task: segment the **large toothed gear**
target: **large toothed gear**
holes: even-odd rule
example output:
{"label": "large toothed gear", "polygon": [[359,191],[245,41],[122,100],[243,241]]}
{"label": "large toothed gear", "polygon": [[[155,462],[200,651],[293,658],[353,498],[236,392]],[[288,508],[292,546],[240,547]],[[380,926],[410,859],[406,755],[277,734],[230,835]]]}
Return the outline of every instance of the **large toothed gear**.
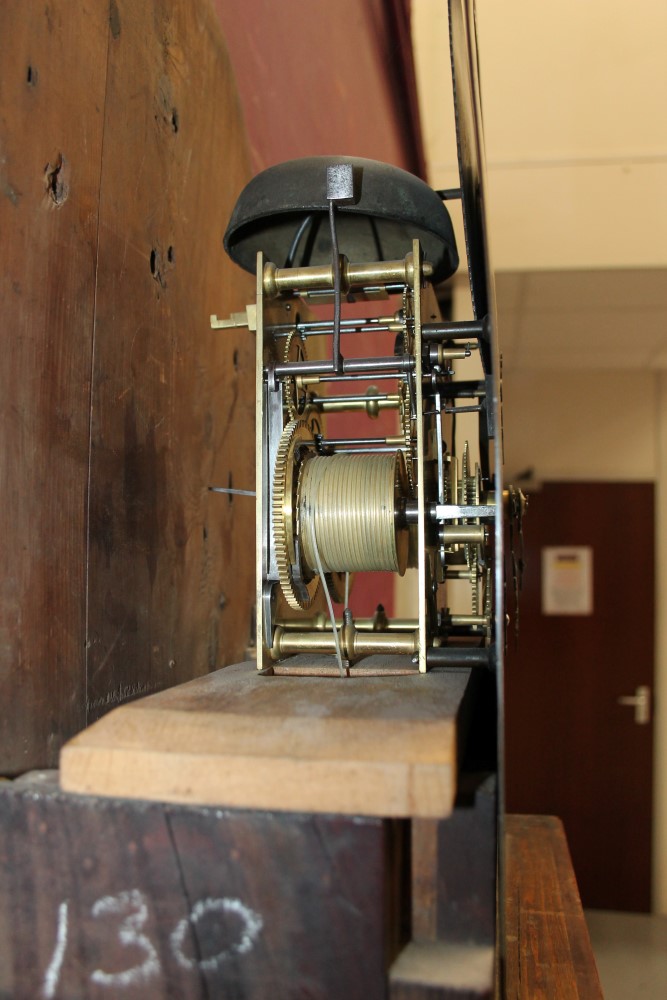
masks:
{"label": "large toothed gear", "polygon": [[278,448],[273,480],[272,499],[272,518],[275,554],[281,588],[288,605],[295,610],[308,610],[316,595],[321,581],[316,574],[309,582],[299,578],[301,560],[297,559],[296,542],[296,510],[298,475],[300,465],[298,447],[302,443],[312,443],[313,433],[308,423],[302,420],[292,420],[285,426]]}

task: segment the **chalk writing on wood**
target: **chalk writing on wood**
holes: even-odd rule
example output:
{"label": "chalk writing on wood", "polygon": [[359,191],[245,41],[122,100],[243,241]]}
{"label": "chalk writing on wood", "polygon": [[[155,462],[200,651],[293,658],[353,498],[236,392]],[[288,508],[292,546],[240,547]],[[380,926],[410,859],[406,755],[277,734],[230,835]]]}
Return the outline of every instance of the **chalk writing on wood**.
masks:
{"label": "chalk writing on wood", "polygon": [[68,901],[64,901],[59,904],[57,923],[56,942],[53,955],[45,974],[42,995],[45,1000],[51,1000],[55,995],[65,952],[67,946],[68,924]]}
{"label": "chalk writing on wood", "polygon": [[145,955],[143,962],[118,972],[110,973],[100,969],[95,969],[90,976],[91,981],[101,985],[123,987],[136,983],[148,981],[160,972],[160,963],[156,950],[150,940],[142,931],[148,919],[148,908],[144,895],[137,889],[121,892],[114,896],[106,896],[97,900],[91,909],[92,917],[99,918],[107,916],[122,917],[118,930],[118,939],[123,946],[139,948]]}
{"label": "chalk writing on wood", "polygon": [[[171,953],[175,961],[186,970],[213,971],[233,955],[243,955],[251,952],[262,930],[263,918],[238,898],[207,898],[194,902],[189,914],[179,921],[169,936]],[[132,955],[139,949],[143,956],[142,961],[119,971],[111,972],[96,967],[90,974],[90,981],[100,986],[121,989],[140,983],[146,983],[163,972],[157,950],[145,930],[149,919],[149,907],[147,897],[137,888],[98,898],[89,911],[95,920],[111,919],[118,921],[116,934],[121,946],[133,949]],[[58,907],[55,945],[52,956],[44,976],[42,991],[42,1000],[51,1000],[55,997],[66,956],[69,931],[69,900],[64,900]],[[186,952],[186,939],[197,937],[198,926],[204,922],[209,915],[232,918],[231,938],[224,948],[212,955],[189,956]]]}
{"label": "chalk writing on wood", "polygon": [[[189,916],[181,920],[172,933],[170,939],[172,953],[182,967],[188,969],[196,967],[202,970],[212,971],[233,954],[245,954],[251,951],[263,925],[262,918],[238,899],[232,898],[215,899],[207,898],[194,903]],[[233,914],[240,918],[239,939],[233,943],[229,947],[210,957],[192,958],[183,953],[183,947],[186,935],[194,930],[196,926],[209,913]]]}

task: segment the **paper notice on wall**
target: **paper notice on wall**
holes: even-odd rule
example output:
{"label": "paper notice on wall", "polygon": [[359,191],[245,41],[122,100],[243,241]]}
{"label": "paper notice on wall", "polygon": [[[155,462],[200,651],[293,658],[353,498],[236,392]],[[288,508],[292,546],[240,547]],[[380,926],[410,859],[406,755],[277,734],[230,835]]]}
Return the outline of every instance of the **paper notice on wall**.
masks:
{"label": "paper notice on wall", "polygon": [[563,547],[546,547],[542,549],[542,614],[547,615],[591,615],[593,611],[593,552],[591,547],[585,546]]}

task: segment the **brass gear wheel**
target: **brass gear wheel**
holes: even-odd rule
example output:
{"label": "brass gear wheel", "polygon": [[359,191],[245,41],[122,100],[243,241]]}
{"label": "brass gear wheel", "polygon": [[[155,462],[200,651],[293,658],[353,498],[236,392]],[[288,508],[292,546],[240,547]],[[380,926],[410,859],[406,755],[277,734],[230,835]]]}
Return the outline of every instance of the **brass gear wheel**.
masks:
{"label": "brass gear wheel", "polygon": [[492,577],[491,568],[487,567],[485,574],[484,601],[483,602],[483,613],[487,621],[487,634],[490,634],[491,622],[493,610],[492,589]]}
{"label": "brass gear wheel", "polygon": [[[306,395],[305,391],[300,397],[296,384],[296,377],[286,377],[283,383],[284,400],[290,421],[302,418],[306,407]],[[294,329],[288,334],[283,355],[284,363],[307,360],[306,347],[304,337]]]}
{"label": "brass gear wheel", "polygon": [[294,610],[307,610],[316,596],[321,579],[316,574],[309,582],[299,578],[301,562],[297,557],[296,544],[297,512],[296,499],[300,464],[297,452],[299,444],[313,441],[313,430],[305,420],[291,420],[284,428],[278,448],[274,472],[272,492],[272,520],[276,561],[281,589],[288,604]]}
{"label": "brass gear wheel", "polygon": [[469,445],[467,440],[464,444],[461,471],[461,477],[459,481],[459,503],[466,506],[468,502],[468,494],[470,483],[469,458]]}
{"label": "brass gear wheel", "polygon": [[[479,505],[481,497],[481,472],[477,462],[472,475],[470,469],[469,443],[465,441],[462,460],[461,478],[458,485],[458,502],[464,506]],[[471,575],[471,612],[475,615],[480,614],[480,583],[483,591],[485,581],[481,546],[476,544],[465,544],[464,549],[466,563]],[[465,519],[470,523],[480,523],[474,519]]]}
{"label": "brass gear wheel", "polygon": [[415,485],[413,461],[412,438],[411,394],[409,381],[406,380],[399,385],[399,409],[401,428],[401,434],[405,443],[403,452],[404,456],[409,490],[411,496],[414,496],[414,489]]}
{"label": "brass gear wheel", "polygon": [[[414,496],[415,482],[414,456],[412,442],[412,411],[413,407],[411,377],[409,374],[399,386],[399,398],[400,432],[405,442],[404,455],[410,496]],[[412,317],[412,298],[410,290],[406,285],[403,292],[402,305],[402,312],[403,332],[399,335],[402,354],[414,354],[414,334],[410,327],[409,321]]]}

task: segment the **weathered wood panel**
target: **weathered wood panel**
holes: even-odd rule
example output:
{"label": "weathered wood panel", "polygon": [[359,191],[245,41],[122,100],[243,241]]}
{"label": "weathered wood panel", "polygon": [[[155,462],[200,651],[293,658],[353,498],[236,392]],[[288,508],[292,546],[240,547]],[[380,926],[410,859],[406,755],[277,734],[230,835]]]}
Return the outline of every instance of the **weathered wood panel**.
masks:
{"label": "weathered wood panel", "polygon": [[48,776],[0,788],[0,996],[98,1000],[107,996],[129,1000],[204,1000],[221,996],[243,1000],[346,997],[370,1000],[385,998],[390,936],[386,874],[390,863],[390,825],[379,820],[187,808],[65,795]]}
{"label": "weathered wood panel", "polygon": [[241,114],[218,22],[208,0],[146,2],[29,1],[0,4],[3,55],[0,76],[0,279],[6,341],[0,364],[0,504],[3,540],[0,573],[0,696],[7,707],[0,723],[0,774],[56,763],[61,743],[102,712],[138,692],[162,688],[242,657],[251,632],[253,505],[208,494],[209,483],[253,485],[252,337],[210,333],[208,315],[241,308],[252,296],[252,282],[226,260],[221,237],[236,196],[249,173]]}
{"label": "weathered wood panel", "polygon": [[105,4],[52,0],[47,3],[8,0],[0,5],[0,294],[3,322],[3,348],[0,354],[0,690],[0,773],[16,773],[37,764],[56,763],[61,742],[85,724],[85,551],[90,403],[91,346],[94,315],[99,193],[109,13]]}
{"label": "weathered wood panel", "polygon": [[531,1000],[542,997],[558,1000],[602,1000],[602,991],[562,823],[556,817],[512,815],[506,818],[506,857],[507,885],[505,911],[506,915],[506,1000]]}
{"label": "weathered wood panel", "polygon": [[242,308],[252,295],[252,282],[225,258],[221,237],[238,192],[249,176],[244,137],[232,76],[217,20],[208,2],[164,0],[146,4],[115,0],[110,40],[100,204],[100,236],[94,362],[90,503],[88,714],[90,721],[129,696],[162,688],[242,658],[250,635],[253,582],[253,503],[240,497],[230,501],[207,491],[210,483],[254,487],[253,335],[210,332],[209,315]]}

